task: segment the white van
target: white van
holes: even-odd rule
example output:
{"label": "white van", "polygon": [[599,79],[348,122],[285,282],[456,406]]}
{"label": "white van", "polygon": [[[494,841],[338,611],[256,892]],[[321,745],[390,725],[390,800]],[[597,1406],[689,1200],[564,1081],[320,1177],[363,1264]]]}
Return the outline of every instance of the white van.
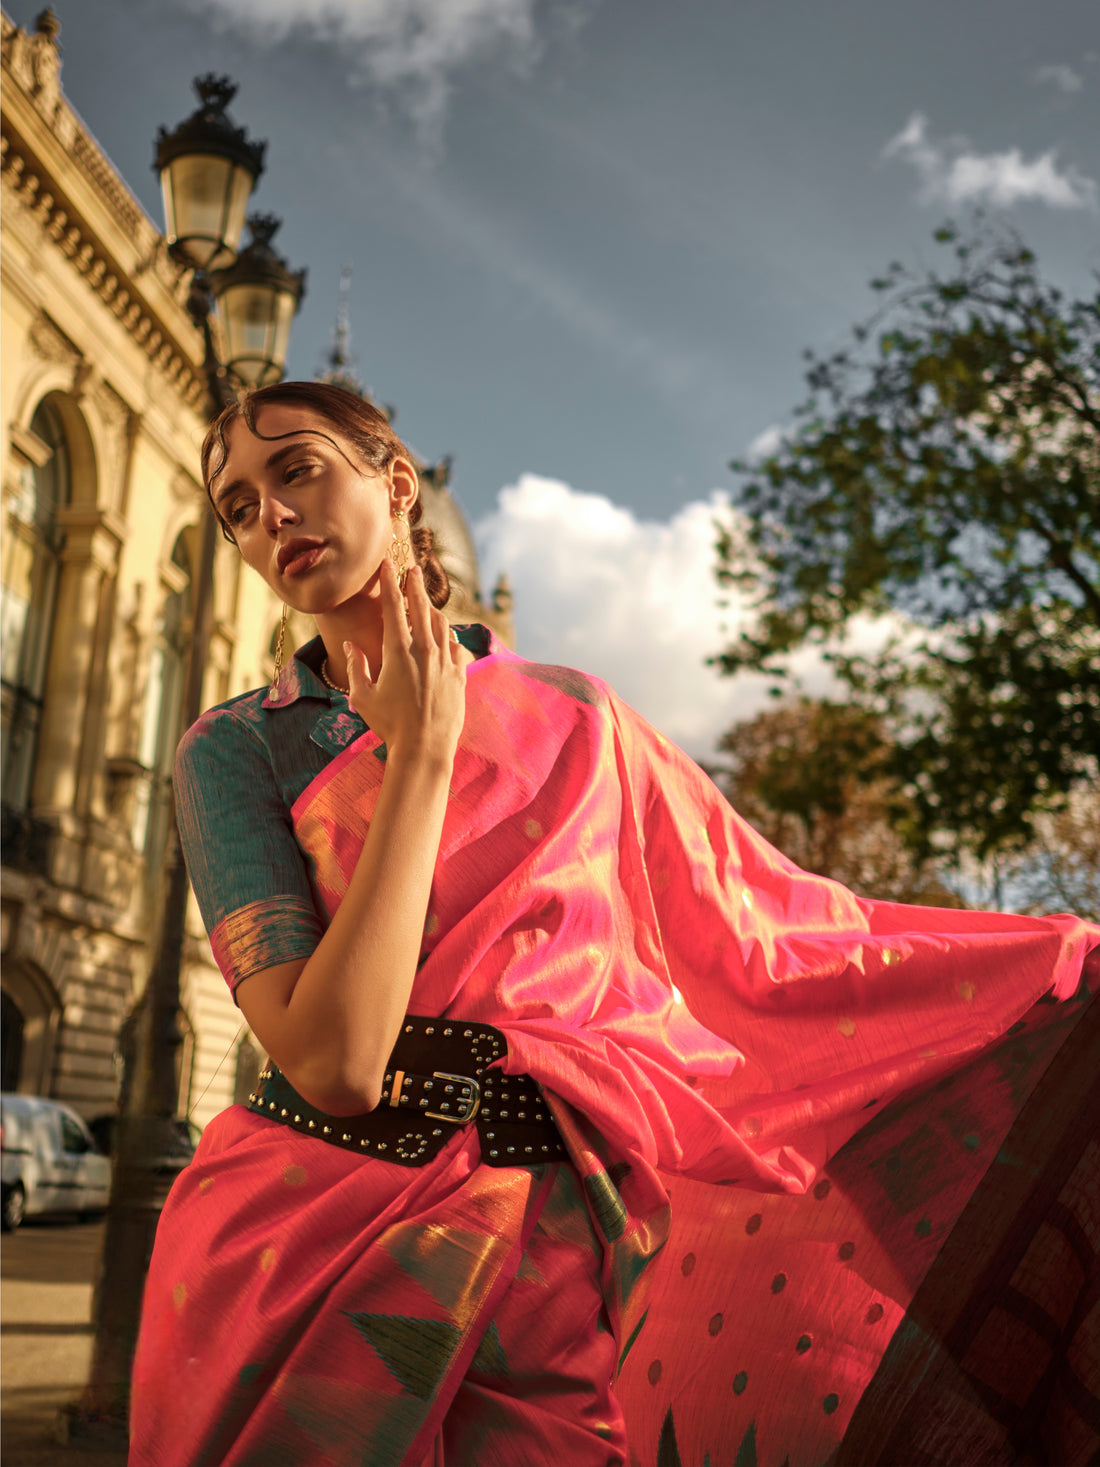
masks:
{"label": "white van", "polygon": [[83,1218],[100,1213],[107,1208],[111,1175],[111,1161],[98,1151],[89,1129],[79,1115],[61,1103],[36,1096],[8,1093],[0,1094],[0,1223],[6,1232],[18,1227],[25,1216],[74,1212]]}

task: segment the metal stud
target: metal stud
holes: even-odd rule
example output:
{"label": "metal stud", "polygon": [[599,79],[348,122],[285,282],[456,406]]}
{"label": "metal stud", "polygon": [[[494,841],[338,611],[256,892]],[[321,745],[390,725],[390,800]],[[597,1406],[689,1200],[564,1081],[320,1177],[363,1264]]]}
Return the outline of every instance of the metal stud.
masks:
{"label": "metal stud", "polygon": [[487,1132],[487,1140],[495,1140],[495,1132],[491,1132]]}
{"label": "metal stud", "polygon": [[403,1028],[405,1033],[413,1033],[413,1025],[407,1025]]}
{"label": "metal stud", "polygon": [[327,1125],[323,1127],[323,1134],[328,1135],[332,1134],[332,1127]]}
{"label": "metal stud", "polygon": [[343,1133],[342,1138],[343,1142],[348,1143],[352,1138],[350,1133]]}
{"label": "metal stud", "polygon": [[526,1154],[530,1155],[534,1149],[529,1145],[524,1148]]}
{"label": "metal stud", "polygon": [[311,1118],[308,1123],[309,1130],[315,1129],[317,1123]]}
{"label": "metal stud", "polygon": [[507,1150],[509,1154],[513,1154],[515,1151],[515,1146],[507,1146]]}
{"label": "metal stud", "polygon": [[433,1128],[432,1135],[437,1137],[442,1134],[441,1128]]}
{"label": "metal stud", "polygon": [[428,1026],[425,1030],[425,1035],[429,1036],[433,1035],[435,1031],[433,1026]]}
{"label": "metal stud", "polygon": [[526,1120],[527,1116],[525,1111],[519,1111],[518,1114],[518,1119],[522,1120]]}
{"label": "metal stud", "polygon": [[294,1119],[295,1124],[301,1124],[301,1117],[299,1114],[295,1114]]}
{"label": "metal stud", "polygon": [[444,1037],[448,1037],[451,1036],[453,1032],[452,1028],[448,1027],[443,1030]]}
{"label": "metal stud", "polygon": [[366,1147],[368,1144],[368,1139],[364,1138],[359,1140],[360,1147]]}
{"label": "metal stud", "polygon": [[276,1103],[273,1101],[269,1103],[269,1109],[272,1111],[276,1110]]}
{"label": "metal stud", "polygon": [[282,1108],[280,1112],[281,1117],[285,1118],[289,1114],[287,1108]]}
{"label": "metal stud", "polygon": [[422,1097],[418,1103],[421,1108],[425,1108],[428,1106],[429,1102],[427,1098]]}
{"label": "metal stud", "polygon": [[463,1037],[468,1038],[473,1037],[473,1031],[469,1029],[465,1029]]}
{"label": "metal stud", "polygon": [[497,1149],[493,1149],[489,1152],[491,1157],[496,1157],[500,1154]]}
{"label": "metal stud", "polygon": [[387,1143],[383,1142],[379,1142],[377,1145],[377,1151],[385,1151],[387,1148]]}

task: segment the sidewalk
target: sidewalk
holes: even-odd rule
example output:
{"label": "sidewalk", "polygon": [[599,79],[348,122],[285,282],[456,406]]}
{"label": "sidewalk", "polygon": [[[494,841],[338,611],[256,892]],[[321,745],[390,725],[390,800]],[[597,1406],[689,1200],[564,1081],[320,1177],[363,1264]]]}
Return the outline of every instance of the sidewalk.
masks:
{"label": "sidewalk", "polygon": [[51,1227],[29,1225],[14,1235],[5,1235],[2,1248],[3,1278],[0,1288],[0,1457],[4,1467],[125,1467],[125,1454],[59,1445],[56,1422],[61,1409],[76,1400],[87,1376],[92,1344],[90,1320],[93,1287],[89,1279],[102,1235],[101,1227]]}

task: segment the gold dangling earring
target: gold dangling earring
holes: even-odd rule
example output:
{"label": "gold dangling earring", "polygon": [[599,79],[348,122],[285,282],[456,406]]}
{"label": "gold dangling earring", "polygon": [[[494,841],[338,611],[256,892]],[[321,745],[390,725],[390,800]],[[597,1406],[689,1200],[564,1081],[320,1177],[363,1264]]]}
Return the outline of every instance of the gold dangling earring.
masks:
{"label": "gold dangling earring", "polygon": [[274,665],[269,695],[270,700],[277,702],[279,698],[279,682],[283,668],[284,650],[288,618],[288,606],[284,601],[277,637],[274,658]]}
{"label": "gold dangling earring", "polygon": [[404,592],[407,575],[413,564],[411,534],[406,512],[396,508],[392,513],[392,519],[400,525],[404,525],[406,533],[400,538],[395,528],[392,533],[392,542],[389,552],[390,559],[398,580],[399,588]]}

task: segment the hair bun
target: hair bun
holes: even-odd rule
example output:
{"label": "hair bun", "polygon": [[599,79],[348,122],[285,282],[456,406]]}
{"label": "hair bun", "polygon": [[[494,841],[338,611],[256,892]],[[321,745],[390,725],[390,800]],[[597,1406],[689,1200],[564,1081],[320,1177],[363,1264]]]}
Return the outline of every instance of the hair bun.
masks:
{"label": "hair bun", "polygon": [[416,562],[421,569],[427,594],[432,605],[440,609],[446,605],[450,595],[450,583],[447,574],[435,552],[434,537],[431,527],[417,525],[409,531]]}

